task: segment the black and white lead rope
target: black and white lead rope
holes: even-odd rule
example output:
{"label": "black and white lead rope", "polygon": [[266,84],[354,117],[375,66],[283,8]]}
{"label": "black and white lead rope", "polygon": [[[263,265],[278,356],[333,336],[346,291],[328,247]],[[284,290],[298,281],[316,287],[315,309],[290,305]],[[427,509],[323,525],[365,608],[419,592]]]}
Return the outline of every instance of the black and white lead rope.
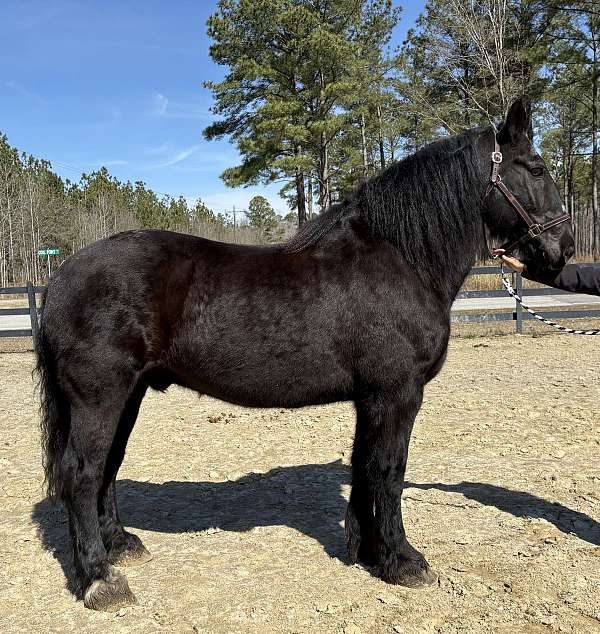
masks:
{"label": "black and white lead rope", "polygon": [[578,330],[569,328],[547,319],[537,313],[524,303],[522,299],[513,288],[504,270],[503,264],[501,264],[501,268],[502,282],[507,292],[529,313],[538,320],[556,329],[556,330],[570,334],[587,335],[600,335],[600,329],[582,330]]}

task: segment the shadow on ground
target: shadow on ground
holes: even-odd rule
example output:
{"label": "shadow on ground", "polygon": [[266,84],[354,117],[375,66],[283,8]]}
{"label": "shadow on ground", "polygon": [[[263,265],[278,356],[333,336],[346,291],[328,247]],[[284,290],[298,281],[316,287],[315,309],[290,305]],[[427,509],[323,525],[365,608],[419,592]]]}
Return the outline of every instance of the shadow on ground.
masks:
{"label": "shadow on ground", "polygon": [[435,489],[446,492],[458,493],[485,506],[493,506],[516,517],[539,518],[544,519],[553,524],[562,532],[574,534],[579,538],[594,545],[600,545],[600,523],[583,513],[573,510],[558,503],[548,501],[526,492],[514,490],[486,483],[474,482],[462,482],[457,484],[427,483],[420,484],[407,482],[406,488],[410,487],[423,490]]}
{"label": "shadow on ground", "polygon": [[[350,483],[350,469],[339,461],[326,464],[312,464],[275,468],[266,473],[248,475],[234,481],[218,482],[171,481],[160,484],[122,479],[117,484],[121,518],[126,527],[166,533],[198,532],[215,526],[226,531],[244,532],[258,526],[286,525],[318,541],[330,556],[345,560],[345,540],[342,524],[347,501],[341,496],[341,485]],[[457,484],[409,483],[405,486],[425,490],[432,489],[461,494],[486,506],[494,506],[517,517],[544,518],[565,533],[572,533],[591,544],[600,545],[600,524],[585,514],[545,500],[529,493],[477,482],[463,482]],[[59,560],[68,579],[72,579],[72,568],[66,516],[62,508],[52,508],[46,499],[34,505],[32,519],[38,524],[38,531],[44,545]],[[441,514],[440,526],[444,525]]]}

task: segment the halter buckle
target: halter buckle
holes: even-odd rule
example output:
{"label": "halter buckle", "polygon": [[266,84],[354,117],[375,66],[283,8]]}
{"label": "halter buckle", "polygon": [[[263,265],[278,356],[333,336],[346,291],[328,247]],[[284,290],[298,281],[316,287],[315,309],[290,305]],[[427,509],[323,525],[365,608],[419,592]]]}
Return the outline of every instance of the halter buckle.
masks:
{"label": "halter buckle", "polygon": [[544,227],[540,224],[537,223],[530,226],[528,232],[529,236],[533,238],[537,238],[541,236],[544,231]]}
{"label": "halter buckle", "polygon": [[491,153],[491,159],[493,163],[499,164],[502,162],[503,158],[502,153],[499,151],[495,151]]}

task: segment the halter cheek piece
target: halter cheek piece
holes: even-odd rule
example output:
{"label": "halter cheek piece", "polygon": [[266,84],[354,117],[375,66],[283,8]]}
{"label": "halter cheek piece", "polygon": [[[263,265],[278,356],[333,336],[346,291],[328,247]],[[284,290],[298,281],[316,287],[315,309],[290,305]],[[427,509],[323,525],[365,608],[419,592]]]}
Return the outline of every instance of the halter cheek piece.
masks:
{"label": "halter cheek piece", "polygon": [[[490,179],[484,197],[487,197],[491,191],[495,188],[499,189],[508,201],[526,223],[528,227],[528,231],[520,238],[513,242],[504,244],[499,248],[508,254],[520,246],[533,239],[537,239],[545,232],[551,228],[570,220],[569,214],[564,214],[544,224],[536,223],[506,186],[502,180],[499,171],[499,167],[502,162],[503,158],[497,139],[497,132],[495,127],[493,127],[494,135],[494,151],[491,155],[492,169]],[[496,249],[491,252],[494,257],[498,256]]]}

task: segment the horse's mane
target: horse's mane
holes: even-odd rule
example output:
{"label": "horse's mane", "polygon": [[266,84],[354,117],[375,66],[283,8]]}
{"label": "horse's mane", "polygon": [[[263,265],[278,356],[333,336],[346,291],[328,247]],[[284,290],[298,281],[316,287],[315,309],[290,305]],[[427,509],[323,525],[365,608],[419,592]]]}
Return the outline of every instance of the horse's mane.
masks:
{"label": "horse's mane", "polygon": [[316,244],[345,218],[354,217],[360,219],[376,234],[396,245],[410,264],[427,269],[432,252],[451,258],[456,249],[464,248],[466,239],[473,234],[472,226],[481,206],[485,178],[481,159],[474,142],[483,129],[477,128],[435,142],[403,160],[394,163],[377,175],[364,182],[342,202],[333,205],[315,219],[304,225],[283,247],[286,252],[298,252]]}

